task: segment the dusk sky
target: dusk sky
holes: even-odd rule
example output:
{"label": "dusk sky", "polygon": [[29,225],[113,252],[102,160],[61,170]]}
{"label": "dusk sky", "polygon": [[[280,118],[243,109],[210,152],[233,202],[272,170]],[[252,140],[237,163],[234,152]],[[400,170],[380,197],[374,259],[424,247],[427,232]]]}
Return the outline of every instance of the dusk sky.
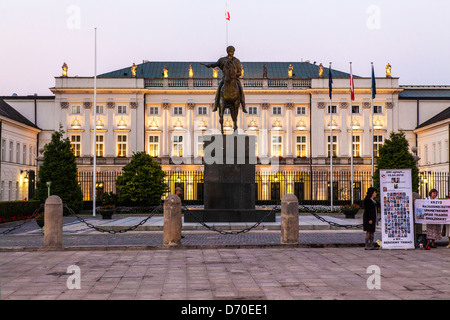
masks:
{"label": "dusk sky", "polygon": [[[71,0],[8,1],[2,0],[0,6],[0,95],[27,94],[51,95],[49,88],[54,86],[54,76],[61,76],[61,67],[65,61],[69,67],[69,76],[94,76],[94,28],[98,27],[98,70],[99,74],[141,63],[145,60],[154,61],[214,61],[225,55],[226,39],[225,0],[90,0]],[[450,0],[420,1],[416,0],[374,1],[354,0],[318,0],[314,1],[292,0],[227,0],[231,19],[229,26],[229,44],[236,46],[236,56],[242,61],[280,61],[293,62],[310,60],[327,65],[332,61],[334,69],[349,72],[349,62],[353,61],[353,74],[370,78],[370,61],[374,62],[376,76],[384,77],[386,63],[392,64],[392,77],[400,77],[400,85],[450,85]]]}

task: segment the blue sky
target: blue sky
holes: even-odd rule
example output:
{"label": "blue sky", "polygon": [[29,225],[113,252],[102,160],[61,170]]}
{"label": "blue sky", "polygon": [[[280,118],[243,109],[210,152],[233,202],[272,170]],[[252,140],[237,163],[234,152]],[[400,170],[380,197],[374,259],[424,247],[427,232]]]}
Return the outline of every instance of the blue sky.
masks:
{"label": "blue sky", "polygon": [[[54,85],[54,77],[60,75],[63,62],[69,64],[69,76],[94,76],[94,28],[98,27],[98,73],[103,73],[146,61],[214,61],[225,54],[226,41],[225,0],[127,0],[71,0],[49,0],[31,1],[0,1],[0,95],[52,94],[48,89]],[[325,65],[332,61],[334,68],[347,72],[352,60],[354,74],[370,77],[370,62],[374,61],[376,76],[384,76],[385,64],[391,63],[393,77],[400,77],[400,84],[433,85],[449,85],[450,65],[450,0],[411,1],[319,0],[314,1],[292,0],[227,0],[231,19],[229,26],[229,44],[236,46],[236,56],[242,61],[316,61]]]}

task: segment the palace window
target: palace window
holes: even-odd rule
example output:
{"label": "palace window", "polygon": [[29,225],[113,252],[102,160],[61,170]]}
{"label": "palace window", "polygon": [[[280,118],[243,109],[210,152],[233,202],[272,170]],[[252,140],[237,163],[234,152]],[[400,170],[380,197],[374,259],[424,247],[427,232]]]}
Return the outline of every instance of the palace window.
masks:
{"label": "palace window", "polygon": [[159,157],[159,136],[149,136],[149,146],[148,151],[149,149],[149,155],[152,157]]}
{"label": "palace window", "polygon": [[117,146],[118,153],[118,157],[126,157],[127,153],[127,136],[125,135],[118,135]]}
{"label": "palace window", "polygon": [[104,106],[102,105],[97,105],[96,108],[96,113],[99,114],[104,114]]}
{"label": "palace window", "polygon": [[382,106],[378,105],[374,105],[373,108],[373,113],[376,114],[382,114],[383,112],[383,110]]}
{"label": "palace window", "polygon": [[383,144],[383,136],[381,135],[374,135],[373,140],[374,138],[373,145],[373,149],[374,155],[375,157],[379,157],[379,150],[380,148]]}
{"label": "palace window", "polygon": [[360,114],[360,106],[358,105],[352,105],[352,113],[355,114]]}
{"label": "palace window", "polygon": [[306,115],[306,107],[304,106],[299,106],[301,107],[296,107],[296,114],[299,115]]}
{"label": "palace window", "polygon": [[202,136],[198,136],[197,141],[197,156],[200,157],[204,157],[204,137]]}
{"label": "palace window", "polygon": [[173,110],[173,114],[175,115],[179,115],[177,116],[183,115],[183,107],[174,107]]}
{"label": "palace window", "polygon": [[[335,105],[331,105],[333,106],[328,105],[327,108],[327,112],[328,114],[332,113],[333,114],[337,114],[337,106]],[[329,111],[331,110],[332,112]]]}
{"label": "palace window", "polygon": [[272,107],[272,114],[275,115],[281,115],[281,107]]}
{"label": "palace window", "polygon": [[125,105],[118,105],[117,108],[117,114],[119,114],[123,115],[127,114],[127,106]]}
{"label": "palace window", "polygon": [[71,147],[72,151],[76,158],[81,156],[81,135],[72,135],[71,138]]}
{"label": "palace window", "polygon": [[71,114],[81,114],[81,106],[79,105],[75,105],[71,106]]}
{"label": "palace window", "polygon": [[1,160],[4,161],[5,161],[5,160],[6,152],[5,154],[6,148],[6,140],[4,139],[2,140],[1,151]]}
{"label": "palace window", "polygon": [[27,154],[27,149],[26,145],[23,145],[23,156],[22,160],[24,165],[26,164]]}
{"label": "palace window", "polygon": [[13,143],[14,142],[10,141],[9,146],[9,161],[12,162],[13,162]]}
{"label": "palace window", "polygon": [[175,135],[177,136],[173,136],[173,142],[172,151],[172,155],[178,157],[182,157],[183,155],[183,136],[181,136]]}
{"label": "palace window", "polygon": [[297,136],[296,149],[296,156],[299,157],[306,157],[306,152],[307,148],[306,141],[306,136]]}
{"label": "palace window", "polygon": [[33,149],[30,145],[29,150],[29,165],[33,165],[32,157],[33,155]]}
{"label": "palace window", "polygon": [[272,157],[281,157],[282,155],[282,136],[273,136],[272,139]]}
{"label": "palace window", "polygon": [[198,111],[198,115],[200,116],[203,115],[207,115],[207,107],[203,106],[199,106],[197,110]]}
{"label": "palace window", "polygon": [[[337,136],[333,135],[332,138],[332,156],[335,157],[337,156]],[[327,139],[327,154],[329,158],[330,156],[330,136],[328,136]]]}
{"label": "palace window", "polygon": [[149,107],[149,114],[150,116],[154,116],[159,115],[159,107]]}
{"label": "palace window", "polygon": [[361,137],[358,135],[354,136],[353,135],[352,141],[353,139],[353,157],[360,157],[361,155]]}
{"label": "palace window", "polygon": [[16,146],[16,163],[20,163],[20,143],[17,143]]}
{"label": "palace window", "polygon": [[254,106],[248,108],[249,115],[257,115],[258,113],[258,108]]}
{"label": "palace window", "polygon": [[440,140],[437,145],[437,161],[438,163],[442,163],[443,162],[442,159],[442,146]]}
{"label": "palace window", "polygon": [[102,135],[97,135],[96,138],[96,156],[99,157],[103,157],[104,155],[104,136]]}

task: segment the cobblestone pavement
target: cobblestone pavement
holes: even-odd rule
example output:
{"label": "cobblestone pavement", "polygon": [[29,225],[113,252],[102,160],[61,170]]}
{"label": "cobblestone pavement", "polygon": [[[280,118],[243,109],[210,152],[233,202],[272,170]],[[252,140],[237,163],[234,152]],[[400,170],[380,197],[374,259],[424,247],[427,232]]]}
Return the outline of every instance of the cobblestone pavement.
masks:
{"label": "cobblestone pavement", "polygon": [[[340,248],[239,248],[174,250],[57,251],[15,252],[0,252],[0,268],[1,298],[7,300],[27,300],[31,299],[72,300],[136,300],[140,299],[153,300],[229,300],[255,300],[264,299],[271,300],[336,299],[340,300],[411,299],[450,299],[450,255],[448,249],[441,247],[434,250],[385,250],[369,251],[354,247]],[[80,289],[68,290],[68,285],[76,283],[68,278],[74,275],[68,266],[79,266]],[[375,277],[379,276],[379,284]]]}

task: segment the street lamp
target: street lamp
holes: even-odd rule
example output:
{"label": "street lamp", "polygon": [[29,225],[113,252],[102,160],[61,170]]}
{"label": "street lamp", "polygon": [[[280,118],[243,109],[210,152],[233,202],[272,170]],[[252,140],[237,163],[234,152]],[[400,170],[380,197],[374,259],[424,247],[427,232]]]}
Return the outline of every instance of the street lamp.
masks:
{"label": "street lamp", "polygon": [[48,197],[50,197],[50,189],[52,182],[48,182],[46,183],[48,190]]}

